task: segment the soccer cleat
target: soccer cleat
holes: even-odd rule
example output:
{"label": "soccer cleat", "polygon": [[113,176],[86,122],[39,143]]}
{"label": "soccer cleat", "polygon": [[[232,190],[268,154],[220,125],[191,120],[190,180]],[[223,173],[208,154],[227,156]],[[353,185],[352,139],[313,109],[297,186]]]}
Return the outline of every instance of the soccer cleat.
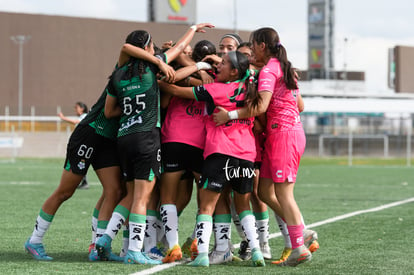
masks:
{"label": "soccer cleat", "polygon": [[308,249],[309,249],[310,252],[313,253],[317,250],[319,249],[319,244],[317,240],[316,240],[312,242]]}
{"label": "soccer cleat", "polygon": [[34,259],[42,261],[49,261],[53,260],[53,258],[47,255],[45,251],[44,247],[42,243],[36,244],[31,244],[30,241],[30,236],[29,239],[25,242],[24,247],[27,252],[32,255]]}
{"label": "soccer cleat", "polygon": [[319,247],[318,241],[317,243],[318,237],[317,232],[314,231],[309,229],[305,229],[304,231],[303,229],[303,234],[304,244],[312,253],[316,251]]}
{"label": "soccer cleat", "polygon": [[264,259],[269,260],[272,258],[271,254],[271,250],[269,245],[266,241],[265,243],[260,244],[260,249],[264,258]]}
{"label": "soccer cleat", "polygon": [[265,262],[262,253],[259,248],[254,248],[251,253],[251,257],[253,265],[254,266],[256,267],[265,266]]}
{"label": "soccer cleat", "polygon": [[[89,253],[88,257],[89,261],[93,261],[91,262],[97,261],[101,261],[101,259],[98,254],[96,249],[94,249]],[[119,256],[112,253],[110,253],[108,258],[106,259],[109,261],[113,261],[122,262],[124,261],[124,257]]]}
{"label": "soccer cleat", "polygon": [[89,252],[88,257],[89,261],[100,261],[100,258],[96,250],[97,249],[93,249]]}
{"label": "soccer cleat", "polygon": [[243,260],[239,257],[233,254],[232,255],[232,261],[235,262],[242,262]]}
{"label": "soccer cleat", "polygon": [[220,264],[232,261],[233,260],[233,256],[229,247],[227,250],[223,251],[212,250],[209,254],[209,263],[212,264]]}
{"label": "soccer cleat", "polygon": [[192,242],[190,249],[191,251],[191,260],[195,260],[195,259],[198,255],[198,249],[197,242],[197,238],[195,238]]}
{"label": "soccer cleat", "polygon": [[185,242],[181,247],[182,251],[184,257],[189,258],[191,257],[191,245],[193,241],[193,239],[189,237],[188,237]]}
{"label": "soccer cleat", "polygon": [[182,259],[182,254],[181,247],[177,244],[172,247],[174,248],[169,249],[166,254],[166,255],[162,261],[164,263],[169,263],[174,262]]}
{"label": "soccer cleat", "polygon": [[246,241],[242,241],[240,244],[240,248],[238,252],[239,255],[242,260],[247,260],[251,259],[251,250],[248,245],[248,242]]}
{"label": "soccer cleat", "polygon": [[209,258],[207,253],[199,253],[195,259],[191,262],[187,264],[188,266],[203,267],[208,267],[209,265]]}
{"label": "soccer cleat", "polygon": [[157,260],[162,261],[164,257],[163,253],[156,247],[152,247],[154,248],[151,248],[149,252],[148,251],[147,256],[154,260]]}
{"label": "soccer cleat", "polygon": [[305,245],[303,245],[294,249],[293,249],[290,255],[286,260],[286,261],[280,263],[278,266],[291,266],[293,267],[298,265],[299,264],[304,263],[311,260],[312,256],[311,252],[307,249]]}
{"label": "soccer cleat", "polygon": [[124,258],[124,263],[127,264],[148,264],[155,265],[162,264],[162,261],[152,259],[147,255],[143,252],[138,251],[134,251],[128,250],[127,254]]}
{"label": "soccer cleat", "polygon": [[287,259],[290,255],[292,251],[292,249],[287,247],[285,247],[280,258],[278,260],[272,261],[272,264],[279,264],[287,260]]}
{"label": "soccer cleat", "polygon": [[95,249],[95,243],[91,243],[88,248],[88,253],[92,253],[90,252]]}
{"label": "soccer cleat", "polygon": [[111,251],[111,244],[112,240],[109,235],[105,234],[104,234],[97,240],[95,246],[98,254],[101,260],[109,260],[109,258]]}

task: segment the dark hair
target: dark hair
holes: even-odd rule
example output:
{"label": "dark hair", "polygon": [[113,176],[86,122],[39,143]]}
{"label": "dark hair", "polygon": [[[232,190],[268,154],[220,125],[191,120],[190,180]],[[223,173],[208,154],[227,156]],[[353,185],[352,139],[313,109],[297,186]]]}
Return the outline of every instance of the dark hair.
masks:
{"label": "dark hair", "polygon": [[86,104],[82,102],[78,101],[80,102],[77,102],[74,104],[80,106],[81,109],[82,107],[83,113],[88,113],[88,108]]}
{"label": "dark hair", "polygon": [[239,49],[245,47],[251,48],[252,44],[251,42],[244,42],[240,43],[240,45],[236,48]]}
{"label": "dark hair", "polygon": [[215,45],[211,42],[207,40],[200,40],[202,41],[198,41],[195,45],[192,52],[192,59],[196,62],[198,62],[202,60],[205,56],[213,54],[216,54],[216,49]]}
{"label": "dark hair", "polygon": [[241,38],[238,34],[233,33],[229,33],[224,35],[223,35],[220,40],[220,42],[225,38],[230,38],[234,40],[235,41],[236,41],[238,47],[241,43],[243,43],[242,39]]}
{"label": "dark hair", "polygon": [[[151,43],[152,41],[151,35],[146,31],[144,30],[138,30],[131,32],[127,37],[124,43],[127,43],[143,49]],[[135,76],[139,76],[142,80],[142,76],[145,72],[145,66],[147,62],[136,58],[134,57],[130,57],[130,58],[127,71],[125,75],[127,79],[131,78]]]}
{"label": "dark hair", "polygon": [[274,29],[270,28],[262,28],[255,31],[251,34],[250,39],[251,43],[255,42],[259,44],[264,43],[271,56],[275,57],[279,60],[283,74],[284,83],[288,89],[294,90],[298,88],[294,71],[292,65],[288,59],[286,50],[280,42],[279,35]]}
{"label": "dark hair", "polygon": [[249,68],[249,61],[247,57],[243,54],[240,52],[236,51],[232,51],[227,53],[231,62],[232,68],[236,68],[238,70],[239,76],[238,74],[238,79],[242,79],[245,77],[246,73],[246,72]]}
{"label": "dark hair", "polygon": [[237,69],[239,74],[239,79],[243,80],[244,78],[245,82],[244,82],[246,89],[245,101],[251,113],[255,108],[257,108],[261,101],[261,97],[259,95],[257,91],[257,75],[254,70],[250,70],[249,67],[250,66],[249,59],[242,53],[238,51],[232,51],[227,54],[230,59],[232,67]]}

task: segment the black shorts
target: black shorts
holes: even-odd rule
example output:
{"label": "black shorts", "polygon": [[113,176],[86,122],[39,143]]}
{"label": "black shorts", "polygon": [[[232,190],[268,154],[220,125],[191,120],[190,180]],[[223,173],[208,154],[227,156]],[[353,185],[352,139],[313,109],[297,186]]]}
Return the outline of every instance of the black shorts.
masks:
{"label": "black shorts", "polygon": [[199,184],[199,188],[203,188],[220,193],[228,184],[231,184],[233,190],[241,194],[245,194],[253,191],[253,184],[255,175],[253,162],[217,153],[209,156],[205,159]]}
{"label": "black shorts", "polygon": [[162,158],[163,168],[164,172],[174,172],[184,170],[194,171],[201,174],[203,162],[203,150],[197,147],[183,143],[173,142],[168,143],[162,143]]}
{"label": "black shorts", "polygon": [[124,136],[118,138],[118,150],[121,163],[121,168],[125,181],[131,181],[135,179],[143,179],[152,181],[154,177],[160,178],[161,170],[161,159],[160,136],[160,132],[159,128],[154,128],[154,130],[150,132],[144,132],[136,133]]}
{"label": "black shorts", "polygon": [[88,169],[91,164],[95,170],[108,167],[116,166],[120,165],[116,147],[116,141],[107,138],[100,135],[96,134],[95,129],[88,125],[77,125],[71,135],[67,146],[66,157],[64,164],[64,169],[80,175],[86,175]]}

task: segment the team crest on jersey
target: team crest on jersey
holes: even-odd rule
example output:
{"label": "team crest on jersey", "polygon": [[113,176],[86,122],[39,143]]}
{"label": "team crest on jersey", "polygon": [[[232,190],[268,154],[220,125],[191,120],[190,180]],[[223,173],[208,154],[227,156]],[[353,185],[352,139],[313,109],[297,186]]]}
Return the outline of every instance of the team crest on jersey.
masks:
{"label": "team crest on jersey", "polygon": [[85,161],[83,158],[77,165],[80,170],[86,169],[85,168],[86,164],[85,166]]}

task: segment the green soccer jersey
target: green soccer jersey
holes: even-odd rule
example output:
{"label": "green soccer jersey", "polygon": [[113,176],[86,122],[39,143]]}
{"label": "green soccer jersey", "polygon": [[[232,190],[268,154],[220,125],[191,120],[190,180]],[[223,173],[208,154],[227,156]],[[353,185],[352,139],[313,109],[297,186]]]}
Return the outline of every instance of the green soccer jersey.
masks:
{"label": "green soccer jersey", "polygon": [[97,102],[93,105],[91,109],[83,120],[81,120],[79,124],[85,125],[89,125],[94,128],[96,133],[102,136],[112,139],[116,139],[119,126],[119,119],[117,118],[107,119],[104,115],[104,111],[105,103],[107,92],[108,84],[105,89],[99,98]]}
{"label": "green soccer jersey", "polygon": [[[160,127],[160,93],[156,76],[159,68],[154,65],[145,62],[145,73],[143,73],[141,77],[137,75],[127,76],[127,71],[130,66],[138,66],[138,62],[135,63],[128,63],[118,69],[111,79],[112,86],[108,89],[108,95],[117,98],[117,101],[122,110],[122,114],[120,120],[120,124],[118,132],[118,137],[119,137],[135,133],[152,131],[156,127]],[[165,60],[165,55],[156,57],[158,57]]]}

